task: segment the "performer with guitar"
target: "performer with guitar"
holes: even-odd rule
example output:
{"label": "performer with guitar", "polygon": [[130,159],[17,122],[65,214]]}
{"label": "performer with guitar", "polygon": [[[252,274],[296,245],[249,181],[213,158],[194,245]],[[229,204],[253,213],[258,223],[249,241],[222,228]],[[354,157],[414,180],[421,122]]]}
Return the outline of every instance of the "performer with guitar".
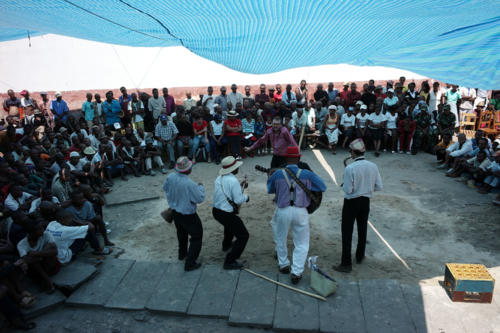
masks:
{"label": "performer with guitar", "polygon": [[[276,193],[275,201],[277,206],[272,225],[274,237],[276,244],[277,254],[279,265],[279,271],[284,274],[291,273],[291,283],[296,284],[301,280],[303,271],[309,248],[309,226],[308,219],[309,215],[308,208],[311,203],[312,191],[323,192],[326,190],[326,185],[318,176],[308,170],[300,169],[297,165],[301,156],[297,146],[288,147],[284,156],[286,160],[286,167],[280,170],[276,170],[269,178],[267,182],[268,194]],[[287,235],[291,225],[293,233],[293,241],[295,247],[293,253],[293,264],[290,270],[290,262],[288,258],[287,239]]]}
{"label": "performer with guitar", "polygon": [[[236,176],[243,162],[237,160],[232,156],[228,156],[221,161],[222,166],[219,172],[219,175],[215,181],[213,210],[212,212],[215,219],[224,226],[224,238],[222,244],[222,251],[230,251],[226,256],[223,268],[228,270],[233,269],[240,269],[244,266],[237,262],[245,248],[249,237],[248,232],[243,222],[239,216],[239,207],[244,203],[249,201],[249,196],[243,193],[244,189],[248,187],[246,176],[243,182],[239,183]],[[236,240],[232,243],[235,236]]]}

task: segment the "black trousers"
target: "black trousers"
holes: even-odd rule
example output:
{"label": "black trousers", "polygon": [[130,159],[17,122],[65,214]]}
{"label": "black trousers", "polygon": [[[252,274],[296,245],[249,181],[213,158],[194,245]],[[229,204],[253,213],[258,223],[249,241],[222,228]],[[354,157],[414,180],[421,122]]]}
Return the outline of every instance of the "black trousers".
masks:
{"label": "black trousers", "polygon": [[226,136],[228,142],[230,146],[231,154],[234,156],[232,157],[236,157],[240,155],[240,144],[241,138],[238,134],[238,136]]}
{"label": "black trousers", "polygon": [[[174,210],[173,215],[174,222],[177,230],[177,235],[179,246],[179,255],[187,255],[185,263],[185,267],[190,267],[195,263],[201,250],[203,231],[200,218],[196,213],[188,215],[184,215],[179,213]],[[188,236],[190,236],[189,249],[188,248]]]}
{"label": "black trousers", "polygon": [[218,209],[214,207],[212,212],[214,217],[218,222],[224,226],[224,238],[222,244],[223,248],[228,248],[231,246],[233,238],[236,237],[236,239],[232,247],[230,252],[226,255],[225,263],[231,263],[238,259],[241,255],[244,250],[248,240],[249,234],[243,222],[239,216],[233,213],[229,213],[225,211]]}
{"label": "black trousers", "polygon": [[284,165],[286,165],[286,159],[282,156],[277,155],[273,155],[271,162],[271,168],[276,168],[280,167]]}
{"label": "black trousers", "polygon": [[353,228],[355,220],[357,221],[358,241],[356,253],[356,258],[359,259],[363,258],[365,254],[367,231],[367,225],[370,207],[370,199],[366,197],[359,197],[352,199],[344,199],[344,203],[342,211],[342,224],[341,228],[342,232],[342,254],[341,265],[351,265],[351,248]]}

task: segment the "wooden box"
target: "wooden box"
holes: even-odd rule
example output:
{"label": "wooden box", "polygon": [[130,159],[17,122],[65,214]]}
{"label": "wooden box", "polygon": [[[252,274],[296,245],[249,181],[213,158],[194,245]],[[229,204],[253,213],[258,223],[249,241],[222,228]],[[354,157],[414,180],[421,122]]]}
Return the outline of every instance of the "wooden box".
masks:
{"label": "wooden box", "polygon": [[447,263],[445,270],[445,287],[453,302],[467,302],[490,303],[492,302],[493,293],[495,281],[484,265],[476,264],[469,264]]}

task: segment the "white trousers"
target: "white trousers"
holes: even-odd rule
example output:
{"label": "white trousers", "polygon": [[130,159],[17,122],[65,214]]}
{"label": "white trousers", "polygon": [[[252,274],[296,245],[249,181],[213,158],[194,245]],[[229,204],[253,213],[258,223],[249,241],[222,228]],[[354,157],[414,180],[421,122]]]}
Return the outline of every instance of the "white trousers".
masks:
{"label": "white trousers", "polygon": [[301,208],[293,206],[282,208],[278,208],[271,222],[273,231],[274,239],[276,243],[276,248],[280,269],[290,265],[288,257],[287,238],[290,227],[292,227],[294,248],[292,257],[293,263],[291,267],[292,274],[299,275],[303,273],[306,260],[309,248],[309,240],[310,234],[308,220],[309,215],[306,208]]}
{"label": "white trousers", "polygon": [[158,166],[158,167],[162,168],[164,165],[162,161],[161,156],[157,155],[156,155],[152,157],[147,157],[145,160],[146,170],[151,170],[152,168],[152,159],[153,157],[154,161]]}

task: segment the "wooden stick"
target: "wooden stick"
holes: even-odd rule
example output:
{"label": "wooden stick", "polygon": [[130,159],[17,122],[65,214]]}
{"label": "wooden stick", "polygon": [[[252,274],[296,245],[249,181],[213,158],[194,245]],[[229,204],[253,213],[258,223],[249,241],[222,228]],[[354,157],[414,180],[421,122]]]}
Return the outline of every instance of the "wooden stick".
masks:
{"label": "wooden stick", "polygon": [[265,276],[246,268],[242,270],[249,272],[249,273],[268,281],[278,285],[294,291],[326,302],[326,298],[323,297],[319,295],[302,290],[277,281],[271,279]]}
{"label": "wooden stick", "polygon": [[299,151],[301,150],[301,146],[303,139],[305,131],[305,126],[302,127],[300,138],[299,141]]}

